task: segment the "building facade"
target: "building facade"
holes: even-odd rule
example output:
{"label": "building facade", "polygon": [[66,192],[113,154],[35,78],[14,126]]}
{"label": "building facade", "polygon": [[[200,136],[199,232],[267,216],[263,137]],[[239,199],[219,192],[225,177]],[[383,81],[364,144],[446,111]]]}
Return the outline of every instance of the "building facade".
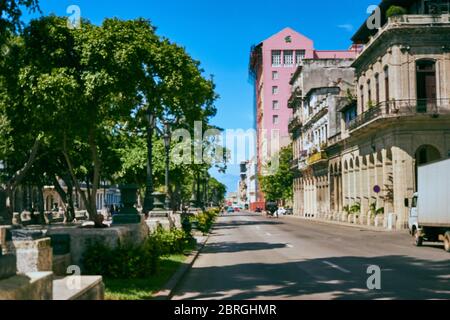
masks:
{"label": "building facade", "polygon": [[288,106],[294,110],[294,117],[289,126],[293,141],[294,160],[292,166],[295,173],[294,186],[294,214],[306,217],[322,217],[329,211],[330,196],[327,148],[329,140],[339,134],[341,126],[338,110],[341,106],[348,104],[348,96],[353,88],[354,72],[351,66],[353,59],[307,59],[298,69],[291,80],[292,88],[292,94]]}
{"label": "building facade", "polygon": [[[410,198],[418,189],[417,166],[450,157],[450,1],[396,0],[385,0],[380,4],[381,28],[371,28],[369,23],[364,23],[352,39],[356,45],[362,46],[362,50],[352,64],[355,72],[355,96],[337,110],[341,125],[340,134],[329,138],[326,151],[328,174],[325,184],[327,198],[324,212],[313,207],[314,217],[401,229],[407,227],[408,212],[403,199]],[[406,14],[388,17],[387,12],[391,5],[402,6]]]}
{"label": "building facade", "polygon": [[[286,105],[290,96],[290,79],[304,59],[350,58],[355,56],[355,51],[321,51],[315,50],[313,41],[290,28],[286,28],[252,48],[250,59],[250,73],[254,81],[255,99],[257,142],[256,150],[257,174],[260,175],[264,173],[264,165],[271,155],[275,155],[281,148],[288,145],[291,141],[288,129],[289,122],[292,117],[292,111]],[[264,199],[264,195],[257,189],[257,202],[262,203]]]}

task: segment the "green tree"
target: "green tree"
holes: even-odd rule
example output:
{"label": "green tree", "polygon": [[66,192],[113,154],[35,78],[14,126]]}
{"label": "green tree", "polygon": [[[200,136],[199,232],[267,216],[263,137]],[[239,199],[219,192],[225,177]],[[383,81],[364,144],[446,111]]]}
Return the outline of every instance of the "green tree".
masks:
{"label": "green tree", "polygon": [[24,8],[30,11],[39,11],[38,0],[3,0],[0,4],[0,45],[4,43],[8,36],[14,33],[22,28],[21,15],[22,17],[22,9]]}
{"label": "green tree", "polygon": [[208,182],[208,199],[216,205],[221,205],[225,199],[227,191],[227,188],[224,184],[220,182],[215,178],[210,178]]}
{"label": "green tree", "polygon": [[265,198],[270,201],[284,201],[291,200],[293,196],[293,174],[290,168],[293,157],[292,145],[291,145],[282,149],[279,154],[279,165],[278,169],[274,174],[265,176],[260,176],[259,179],[261,189],[265,195]]}

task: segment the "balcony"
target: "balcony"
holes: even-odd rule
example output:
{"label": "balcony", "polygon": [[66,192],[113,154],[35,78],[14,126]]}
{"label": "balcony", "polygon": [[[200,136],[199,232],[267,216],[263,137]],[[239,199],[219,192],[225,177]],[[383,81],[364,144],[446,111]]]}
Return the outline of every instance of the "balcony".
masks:
{"label": "balcony", "polygon": [[309,165],[308,166],[307,159],[301,159],[298,163],[298,170],[303,171],[307,169]]}
{"label": "balcony", "polygon": [[308,165],[312,165],[328,160],[328,157],[326,153],[327,152],[321,151],[313,154],[308,158],[307,163]]}
{"label": "balcony", "polygon": [[302,122],[298,116],[294,116],[294,117],[289,123],[288,128],[290,133],[292,133],[301,128],[302,126]]}
{"label": "balcony", "polygon": [[370,37],[368,42],[364,44],[364,47],[360,53],[359,56],[363,55],[370,46],[375,42],[384,34],[389,31],[396,29],[405,28],[412,28],[416,26],[418,27],[447,25],[450,24],[450,14],[434,15],[429,14],[415,15],[405,15],[389,17],[387,22],[380,28],[376,34]]}
{"label": "balcony", "polygon": [[383,119],[405,117],[422,117],[427,116],[435,118],[444,115],[450,115],[450,99],[421,99],[417,100],[395,100],[381,103],[361,114],[347,124],[347,129],[350,131],[354,131],[368,125],[373,122]]}

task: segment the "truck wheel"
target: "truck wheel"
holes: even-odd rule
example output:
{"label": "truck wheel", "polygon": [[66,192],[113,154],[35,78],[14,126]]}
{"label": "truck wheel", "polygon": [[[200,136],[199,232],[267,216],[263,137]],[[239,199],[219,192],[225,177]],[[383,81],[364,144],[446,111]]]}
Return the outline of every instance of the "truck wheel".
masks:
{"label": "truck wheel", "polygon": [[420,234],[420,231],[416,229],[414,233],[415,243],[415,244],[417,247],[421,247],[423,244],[423,238]]}
{"label": "truck wheel", "polygon": [[445,234],[444,239],[444,245],[445,251],[450,253],[450,231],[449,231]]}

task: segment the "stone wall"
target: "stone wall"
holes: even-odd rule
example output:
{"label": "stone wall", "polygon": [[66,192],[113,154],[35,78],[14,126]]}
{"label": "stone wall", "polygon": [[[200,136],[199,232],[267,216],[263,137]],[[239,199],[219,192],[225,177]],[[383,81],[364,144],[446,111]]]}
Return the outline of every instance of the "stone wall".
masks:
{"label": "stone wall", "polygon": [[140,224],[135,224],[115,226],[103,229],[86,229],[74,227],[64,227],[52,228],[48,230],[48,235],[60,235],[65,234],[70,236],[70,251],[72,264],[82,267],[82,261],[83,255],[87,248],[90,244],[101,243],[110,247],[113,248],[117,247],[120,243],[130,243],[137,244],[143,242],[148,236],[150,231],[147,225],[143,222]]}

